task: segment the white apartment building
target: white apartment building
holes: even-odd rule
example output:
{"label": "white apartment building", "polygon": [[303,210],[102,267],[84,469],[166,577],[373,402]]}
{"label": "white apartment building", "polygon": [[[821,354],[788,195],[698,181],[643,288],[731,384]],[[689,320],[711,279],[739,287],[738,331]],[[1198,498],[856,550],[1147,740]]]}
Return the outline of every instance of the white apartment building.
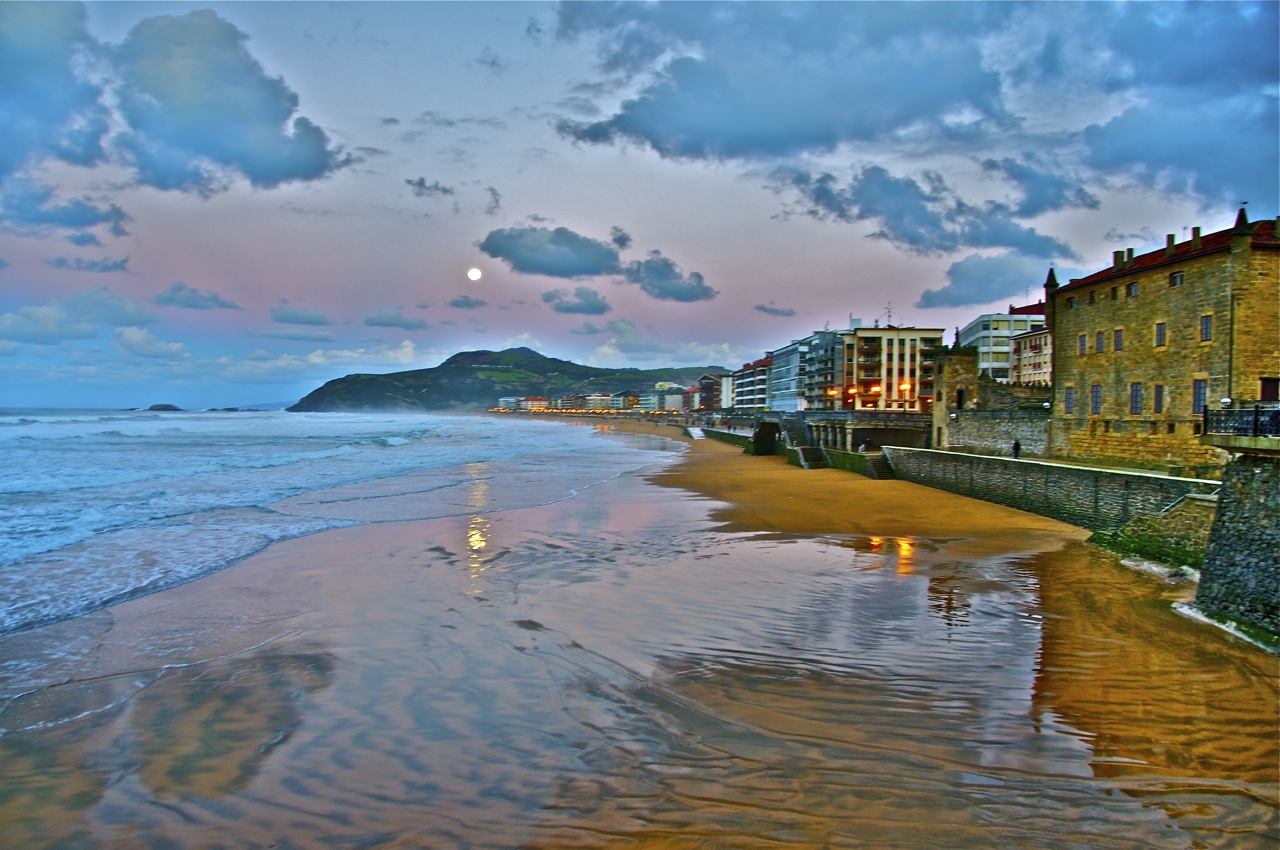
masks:
{"label": "white apartment building", "polygon": [[1012,338],[1018,334],[1045,328],[1044,306],[1042,302],[1028,307],[1016,308],[1011,305],[1008,313],[982,314],[959,331],[958,342],[961,347],[976,347],[978,374],[1006,383],[1012,379]]}

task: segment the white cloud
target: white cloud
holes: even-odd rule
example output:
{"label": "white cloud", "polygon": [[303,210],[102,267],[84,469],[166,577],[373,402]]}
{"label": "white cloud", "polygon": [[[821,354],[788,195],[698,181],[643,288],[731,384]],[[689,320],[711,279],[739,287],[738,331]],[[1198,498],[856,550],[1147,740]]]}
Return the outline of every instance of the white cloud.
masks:
{"label": "white cloud", "polygon": [[178,342],[165,342],[157,338],[144,328],[134,327],[118,327],[115,332],[114,346],[118,351],[124,354],[150,359],[163,360],[186,360],[190,357],[183,344]]}

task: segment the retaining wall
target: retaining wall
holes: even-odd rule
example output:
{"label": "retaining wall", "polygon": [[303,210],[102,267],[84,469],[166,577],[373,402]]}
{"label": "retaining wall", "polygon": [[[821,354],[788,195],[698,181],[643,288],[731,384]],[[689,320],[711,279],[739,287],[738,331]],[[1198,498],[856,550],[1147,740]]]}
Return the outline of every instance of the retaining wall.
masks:
{"label": "retaining wall", "polygon": [[1030,512],[1096,531],[1114,532],[1138,515],[1160,513],[1184,496],[1195,493],[1208,494],[1218,490],[1219,482],[1163,476],[1149,473],[1070,466],[1040,461],[980,456],[934,450],[884,447],[897,478]]}
{"label": "retaining wall", "polygon": [[1261,627],[1280,635],[1280,471],[1280,456],[1245,453],[1228,463],[1195,600],[1198,607]]}

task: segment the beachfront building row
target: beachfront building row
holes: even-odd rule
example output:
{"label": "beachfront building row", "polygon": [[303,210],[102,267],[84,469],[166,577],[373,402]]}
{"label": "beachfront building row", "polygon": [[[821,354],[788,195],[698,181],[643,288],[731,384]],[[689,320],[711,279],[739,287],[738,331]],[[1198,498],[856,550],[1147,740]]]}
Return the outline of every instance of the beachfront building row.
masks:
{"label": "beachfront building row", "polygon": [[929,412],[933,402],[937,357],[942,347],[943,329],[885,326],[864,327],[852,320],[850,329],[819,331],[768,353],[767,358],[746,364],[734,374],[736,410],[767,410],[776,412],[882,410]]}

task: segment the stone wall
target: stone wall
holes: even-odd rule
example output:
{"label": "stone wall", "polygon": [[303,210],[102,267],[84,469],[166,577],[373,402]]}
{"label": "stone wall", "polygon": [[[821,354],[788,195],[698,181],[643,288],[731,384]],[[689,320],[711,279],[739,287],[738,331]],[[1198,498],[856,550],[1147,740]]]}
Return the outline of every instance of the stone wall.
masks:
{"label": "stone wall", "polygon": [[1015,412],[974,412],[957,412],[955,421],[951,419],[947,437],[952,441],[951,445],[964,451],[1011,456],[1013,441],[1020,441],[1022,456],[1045,456],[1047,451],[1049,420],[1048,414],[1021,415]]}
{"label": "stone wall", "polygon": [[1015,460],[932,450],[888,447],[884,449],[898,478],[1057,519],[1095,531],[1114,532],[1138,515],[1159,513],[1190,493],[1211,493],[1219,487],[1217,482],[1164,476],[1147,473],[1081,467],[1030,460]]}
{"label": "stone wall", "polygon": [[1280,521],[1280,455],[1244,453],[1228,464],[1211,533],[1195,604],[1209,613],[1224,615],[1280,635]]}

